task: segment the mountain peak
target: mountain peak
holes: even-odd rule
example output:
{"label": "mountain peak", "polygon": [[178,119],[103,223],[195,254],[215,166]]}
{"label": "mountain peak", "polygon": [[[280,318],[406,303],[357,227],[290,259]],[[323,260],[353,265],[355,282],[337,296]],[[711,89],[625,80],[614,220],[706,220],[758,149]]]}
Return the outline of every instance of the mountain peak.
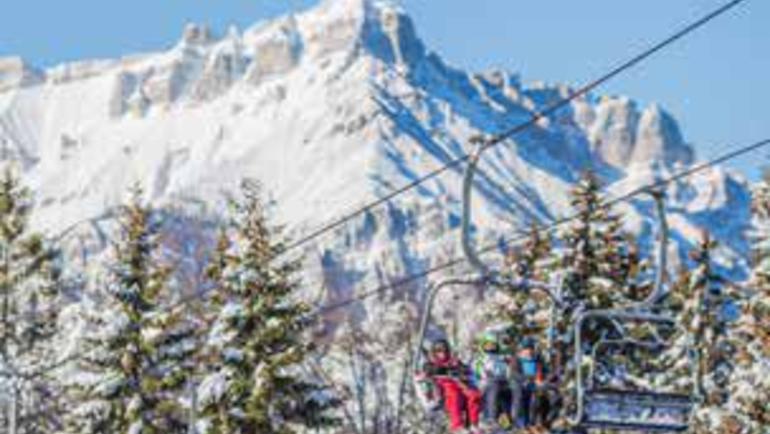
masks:
{"label": "mountain peak", "polygon": [[9,57],[0,57],[0,92],[7,89],[26,86],[38,83],[44,81],[44,73],[32,67],[20,57],[15,56]]}
{"label": "mountain peak", "polygon": [[213,42],[214,38],[209,27],[210,26],[191,23],[187,23],[184,28],[181,43],[187,45],[198,45],[207,44]]}
{"label": "mountain peak", "polygon": [[396,11],[403,12],[403,10],[396,1],[390,0],[322,0],[318,6],[309,10],[310,13],[318,12],[332,15],[337,14],[353,14],[362,16],[366,14],[377,13],[384,10]]}
{"label": "mountain peak", "polygon": [[659,162],[669,165],[676,163],[689,164],[693,158],[693,150],[684,141],[678,124],[675,119],[658,104],[652,104],[640,111],[635,102],[627,97],[602,97],[598,103],[595,112],[595,117],[590,130],[590,139],[593,149],[602,160],[612,166],[619,167],[626,167],[631,164],[647,164]]}
{"label": "mountain peak", "polygon": [[645,162],[653,160],[661,160],[669,164],[680,162],[687,164],[691,163],[693,159],[693,149],[685,143],[678,124],[674,117],[657,104],[652,104],[643,110],[639,119],[637,134],[637,143],[633,160],[640,162]]}
{"label": "mountain peak", "polygon": [[416,33],[413,23],[402,8],[392,1],[376,0],[324,0],[317,6],[298,15],[299,30],[310,54],[317,53],[324,54],[342,49],[363,49],[368,53],[389,63],[410,63],[423,55],[424,48]]}

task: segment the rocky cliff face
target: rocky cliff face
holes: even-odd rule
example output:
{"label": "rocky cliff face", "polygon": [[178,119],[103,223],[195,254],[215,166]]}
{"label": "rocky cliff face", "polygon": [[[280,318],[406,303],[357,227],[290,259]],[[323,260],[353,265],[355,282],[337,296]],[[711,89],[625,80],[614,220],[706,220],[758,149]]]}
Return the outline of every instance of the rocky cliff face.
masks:
{"label": "rocky cliff face", "polygon": [[[297,237],[466,153],[470,136],[492,134],[523,122],[570,91],[562,85],[524,84],[517,75],[503,71],[467,72],[451,66],[424,46],[407,14],[385,2],[362,0],[325,0],[312,10],[217,36],[203,26],[188,25],[179,42],[166,51],[105,60],[77,62],[39,72],[15,58],[0,60],[0,141],[3,159],[18,162],[38,193],[37,227],[53,235],[58,233],[81,258],[98,256],[108,237],[110,213],[132,183],[141,182],[152,200],[198,216],[221,211],[222,190],[233,189],[243,177],[258,179],[276,203],[275,217]],[[673,117],[657,106],[640,108],[629,98],[593,96],[579,100],[485,154],[474,196],[479,239],[495,241],[532,222],[546,223],[570,212],[567,193],[583,169],[594,168],[609,185],[609,194],[619,194],[669,174],[698,160]],[[457,253],[462,168],[456,168],[306,246],[306,296],[320,303],[333,303],[426,269]],[[748,218],[748,191],[744,183],[717,167],[670,186],[668,200],[673,237],[671,249],[683,253],[704,230],[711,230],[722,243],[723,267],[740,277],[748,249],[741,235]],[[324,324],[328,337],[339,337],[352,329],[391,344],[396,331],[413,322],[428,284],[440,275],[378,294],[328,315]],[[642,197],[621,207],[628,229],[638,235],[644,247],[650,247],[654,238],[653,206]],[[445,325],[459,317],[470,322],[486,295],[475,289],[441,301],[436,317]],[[405,341],[396,339],[401,349],[382,356],[385,365],[402,363]],[[197,247],[189,234],[176,242],[179,255]],[[459,267],[444,274],[466,271]]]}

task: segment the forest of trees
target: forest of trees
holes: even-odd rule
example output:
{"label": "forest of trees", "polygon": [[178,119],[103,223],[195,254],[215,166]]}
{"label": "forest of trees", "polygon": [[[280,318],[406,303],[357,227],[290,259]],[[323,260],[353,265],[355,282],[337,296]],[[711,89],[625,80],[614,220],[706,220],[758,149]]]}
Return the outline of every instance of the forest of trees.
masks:
{"label": "forest of trees", "polygon": [[57,349],[66,330],[57,329],[57,317],[67,285],[79,284],[61,279],[67,258],[29,229],[32,195],[8,169],[0,185],[0,232],[3,260],[0,270],[2,289],[0,348],[3,370],[3,393],[7,395],[3,423],[9,433],[135,434],[204,433],[299,433],[299,427],[330,427],[338,424],[334,413],[327,411],[338,406],[338,400],[324,385],[303,374],[303,363],[312,346],[306,332],[309,307],[296,297],[299,269],[297,263],[270,263],[282,246],[278,231],[269,225],[257,188],[245,183],[239,197],[230,202],[230,213],[212,254],[207,276],[212,289],[204,299],[205,314],[195,315],[182,303],[174,303],[174,268],[162,256],[161,214],[145,203],[141,190],[137,188],[119,212],[119,225],[104,273],[98,306],[80,310],[83,335],[75,353],[62,361]]}
{"label": "forest of trees", "polygon": [[[385,433],[440,432],[422,413],[411,386],[408,355],[401,366],[396,403],[375,381],[379,351],[409,355],[417,325],[386,347],[353,330],[337,345],[352,374],[351,384],[334,384],[322,359],[310,357],[315,351],[311,309],[300,297],[302,262],[274,260],[287,244],[279,228],[271,225],[259,188],[247,182],[230,202],[208,256],[205,277],[207,291],[197,299],[198,310],[178,301],[180,280],[175,279],[174,263],[163,256],[163,213],[151,206],[137,187],[118,214],[118,227],[96,283],[67,272],[69,259],[53,244],[29,228],[35,202],[31,192],[10,169],[0,178],[0,346],[2,409],[0,424],[7,433],[115,433],[286,434],[298,432]],[[754,224],[747,234],[753,248],[752,269],[748,280],[734,283],[722,275],[712,256],[717,244],[705,233],[681,268],[666,279],[669,290],[659,307],[678,319],[683,334],[672,339],[692,339],[698,357],[694,386],[700,398],[690,431],[696,434],[766,434],[770,425],[770,213],[770,182],[758,184],[753,201]],[[651,289],[652,264],[624,230],[621,216],[604,202],[600,180],[588,174],[574,187],[572,204],[578,218],[551,235],[533,228],[527,242],[511,248],[506,261],[506,274],[547,281],[555,272],[564,277],[565,304],[552,327],[545,321],[551,308],[547,298],[512,290],[492,314],[496,319],[510,322],[513,337],[537,336],[542,346],[553,340],[555,362],[563,365],[566,379],[583,367],[569,366],[572,309],[616,307],[643,299]],[[60,315],[74,293],[88,286],[99,294],[76,311],[80,334],[75,354],[61,354],[62,343],[73,331],[63,326]],[[673,363],[652,381],[657,387],[678,387],[687,368]],[[562,382],[565,406],[569,406],[570,381]],[[588,332],[601,334],[603,325],[595,322]],[[404,313],[407,325],[416,320]]]}

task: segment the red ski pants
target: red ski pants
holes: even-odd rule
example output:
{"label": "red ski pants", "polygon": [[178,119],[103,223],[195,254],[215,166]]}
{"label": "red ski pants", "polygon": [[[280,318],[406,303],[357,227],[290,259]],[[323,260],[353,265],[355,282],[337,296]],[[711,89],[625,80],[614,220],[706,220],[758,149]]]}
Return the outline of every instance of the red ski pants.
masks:
{"label": "red ski pants", "polygon": [[442,392],[445,408],[450,421],[450,429],[454,432],[465,427],[465,412],[467,409],[468,422],[473,426],[478,425],[481,408],[481,393],[477,390],[459,384],[456,380],[450,379],[438,379],[437,383]]}

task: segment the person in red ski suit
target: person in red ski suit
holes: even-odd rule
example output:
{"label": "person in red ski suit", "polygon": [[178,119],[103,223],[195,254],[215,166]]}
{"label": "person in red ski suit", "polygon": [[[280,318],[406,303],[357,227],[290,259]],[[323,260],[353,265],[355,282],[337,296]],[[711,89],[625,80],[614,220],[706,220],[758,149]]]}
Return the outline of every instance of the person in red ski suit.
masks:
{"label": "person in red ski suit", "polygon": [[425,371],[430,376],[441,391],[446,412],[449,418],[450,428],[453,432],[461,430],[466,426],[466,422],[471,426],[478,426],[482,399],[480,391],[472,387],[469,382],[470,370],[458,359],[452,356],[450,347],[446,340],[439,340],[433,344]]}

